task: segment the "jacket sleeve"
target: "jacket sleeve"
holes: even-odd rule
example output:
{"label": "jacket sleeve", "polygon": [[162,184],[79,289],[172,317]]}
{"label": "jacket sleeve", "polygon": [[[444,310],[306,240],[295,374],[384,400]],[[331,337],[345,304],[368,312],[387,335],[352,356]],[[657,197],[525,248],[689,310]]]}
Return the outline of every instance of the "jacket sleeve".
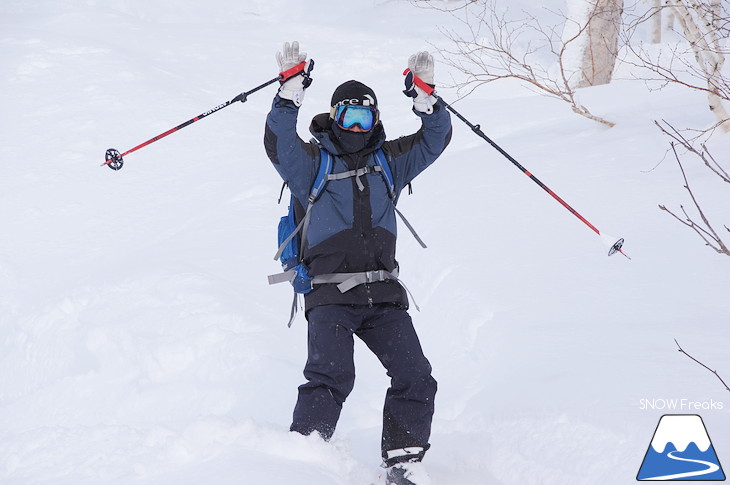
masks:
{"label": "jacket sleeve", "polygon": [[386,143],[391,155],[392,170],[394,174],[396,189],[398,193],[419,174],[434,162],[441,154],[450,142],[452,131],[450,114],[443,104],[439,102],[434,107],[433,113],[429,114],[413,111],[422,119],[422,127],[415,133]]}
{"label": "jacket sleeve", "polygon": [[296,130],[297,126],[298,108],[293,102],[282,99],[277,95],[274,99],[271,110],[267,116],[265,129],[264,144],[268,156],[282,179],[287,183],[292,194],[305,204],[312,184],[316,175],[317,162],[319,158],[319,149],[314,145],[303,141],[298,135]]}

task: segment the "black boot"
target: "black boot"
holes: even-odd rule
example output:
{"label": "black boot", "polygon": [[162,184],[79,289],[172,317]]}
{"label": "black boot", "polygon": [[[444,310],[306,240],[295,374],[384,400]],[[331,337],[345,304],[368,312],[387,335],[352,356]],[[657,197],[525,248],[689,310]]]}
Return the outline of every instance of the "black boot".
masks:
{"label": "black boot", "polygon": [[427,449],[419,447],[413,447],[389,451],[384,454],[386,470],[386,485],[431,485],[431,481],[421,461]]}
{"label": "black boot", "polygon": [[422,463],[417,462],[408,462],[398,463],[386,469],[386,485],[431,485],[431,480],[427,473]]}

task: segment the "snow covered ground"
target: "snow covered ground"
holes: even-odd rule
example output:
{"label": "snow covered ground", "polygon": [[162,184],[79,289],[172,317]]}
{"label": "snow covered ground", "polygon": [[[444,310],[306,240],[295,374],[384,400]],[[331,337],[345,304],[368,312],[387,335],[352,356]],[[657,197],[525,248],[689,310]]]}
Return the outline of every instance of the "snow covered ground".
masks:
{"label": "snow covered ground", "polygon": [[[279,270],[273,259],[276,221],[286,208],[276,204],[280,183],[262,148],[263,122],[275,90],[274,86],[131,155],[119,173],[99,166],[108,147],[124,151],[277,75],[274,54],[284,41],[298,40],[318,64],[300,116],[300,135],[306,137],[310,117],[327,109],[332,89],[349,78],[362,80],[376,91],[389,138],[413,132],[419,125],[400,89],[408,55],[444,41],[436,26],[450,25],[451,18],[404,2],[278,1],[4,0],[0,6],[0,107],[0,428],[0,484],[230,484],[365,485],[378,476],[380,412],[388,381],[377,361],[361,344],[356,347],[358,379],[332,444],[287,432],[305,357],[306,325],[302,317],[286,329],[291,288],[267,286],[266,275]],[[590,110],[617,123],[611,130],[574,115],[565,105],[514,86],[487,86],[454,106],[600,229],[626,239],[625,250],[634,260],[607,256],[599,238],[455,118],[453,142],[440,160],[414,182],[414,195],[401,198],[401,208],[430,247],[422,251],[406,231],[398,244],[402,275],[423,311],[413,316],[440,385],[428,469],[437,484],[632,484],[662,413],[701,413],[721,462],[730,463],[730,396],[715,377],[676,351],[674,337],[691,353],[730,379],[727,326],[730,321],[730,260],[703,247],[700,240],[656,207],[690,205],[680,173],[652,120],[665,119],[683,127],[708,126],[712,121],[702,95],[671,87],[651,92],[620,69],[617,82],[579,93]],[[712,220],[729,225],[728,189],[699,164],[686,163],[687,175]],[[646,400],[671,399],[723,404],[722,409],[646,409]],[[716,155],[730,153],[730,137],[712,139]],[[450,79],[443,65],[437,68],[436,81]],[[441,89],[444,99],[456,100],[456,92]]]}

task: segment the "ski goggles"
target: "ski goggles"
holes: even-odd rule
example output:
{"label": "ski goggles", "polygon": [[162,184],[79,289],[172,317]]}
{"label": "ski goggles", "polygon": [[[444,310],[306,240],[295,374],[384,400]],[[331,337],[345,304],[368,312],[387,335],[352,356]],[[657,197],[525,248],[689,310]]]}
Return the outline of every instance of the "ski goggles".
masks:
{"label": "ski goggles", "polygon": [[378,112],[376,108],[363,106],[347,105],[341,105],[333,108],[331,116],[340,127],[344,129],[350,129],[357,126],[366,131],[370,131],[378,120]]}

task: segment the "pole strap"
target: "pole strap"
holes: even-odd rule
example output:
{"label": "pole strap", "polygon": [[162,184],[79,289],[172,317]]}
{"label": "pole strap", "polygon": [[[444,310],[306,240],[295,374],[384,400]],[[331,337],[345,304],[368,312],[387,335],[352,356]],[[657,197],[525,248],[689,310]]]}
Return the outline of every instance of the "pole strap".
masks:
{"label": "pole strap", "polygon": [[435,91],[435,88],[431,86],[424,81],[413,73],[410,68],[406,68],[403,73],[403,75],[407,75],[411,73],[413,77],[413,82],[429,96],[434,95]]}

